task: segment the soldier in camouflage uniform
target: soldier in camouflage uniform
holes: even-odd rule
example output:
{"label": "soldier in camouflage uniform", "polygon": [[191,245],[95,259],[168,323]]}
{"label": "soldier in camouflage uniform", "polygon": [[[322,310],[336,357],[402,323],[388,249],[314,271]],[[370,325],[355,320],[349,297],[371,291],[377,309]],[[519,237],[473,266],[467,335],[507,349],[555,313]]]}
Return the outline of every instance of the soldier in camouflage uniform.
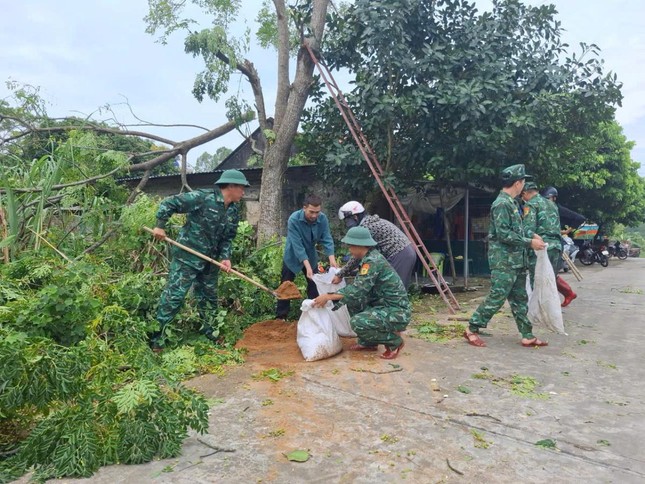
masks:
{"label": "soldier in camouflage uniform", "polygon": [[[213,190],[197,190],[170,197],[162,201],[156,215],[157,221],[154,231],[155,239],[162,240],[166,237],[165,227],[168,220],[174,213],[186,213],[186,221],[178,238],[179,242],[211,258],[221,261],[227,271],[231,268],[230,258],[232,249],[232,241],[236,234],[239,221],[239,203],[244,194],[244,190],[249,184],[244,174],[237,170],[226,170],[216,182]],[[160,348],[163,344],[163,332],[165,327],[176,315],[182,307],[186,295],[192,285],[202,323],[202,333],[210,339],[214,339],[212,322],[218,305],[217,290],[219,268],[194,255],[176,247],[173,251],[173,258],[171,263],[166,286],[160,298],[156,318],[159,323],[159,329],[152,337],[153,347]]]}
{"label": "soldier in camouflage uniform", "polygon": [[[524,207],[523,222],[526,236],[531,237],[535,233],[541,236],[548,245],[547,253],[555,274],[558,291],[564,295],[562,306],[566,306],[577,297],[567,282],[558,275],[562,264],[562,242],[560,229],[561,225],[558,207],[554,201],[558,191],[552,187],[545,188],[544,195],[538,193],[538,186],[532,182],[527,182],[522,193],[522,198],[525,202]],[[533,251],[529,251],[529,265],[531,284],[533,284],[537,257]]]}
{"label": "soldier in camouflage uniform", "polygon": [[[547,253],[555,274],[557,274],[561,265],[561,258],[562,250],[560,234],[560,220],[557,207],[554,203],[538,194],[537,185],[533,182],[526,182],[521,196],[524,201],[523,214],[523,225],[526,237],[532,238],[533,234],[538,234],[548,244]],[[536,262],[537,258],[534,251],[528,251],[528,259],[531,281],[533,284]]]}
{"label": "soldier in camouflage uniform", "polygon": [[380,357],[384,359],[395,359],[405,344],[399,333],[406,329],[411,317],[411,308],[407,293],[401,279],[384,257],[374,248],[377,244],[371,236],[369,230],[363,227],[352,227],[341,241],[348,244],[351,255],[360,260],[360,268],[354,283],[341,289],[336,293],[319,295],[314,301],[314,306],[323,307],[327,301],[343,301],[352,316],[350,322],[352,329],[357,333],[358,342],[349,349],[359,351],[376,351],[379,344],[385,345],[386,350]]}
{"label": "soldier in camouflage uniform", "polygon": [[478,334],[481,328],[485,328],[492,317],[502,306],[507,298],[519,331],[522,337],[522,345],[528,347],[545,346],[549,343],[538,340],[532,333],[532,326],[527,316],[527,295],[525,285],[525,277],[527,265],[526,248],[541,250],[545,248],[545,244],[539,235],[535,234],[530,238],[525,236],[516,198],[522,191],[526,178],[530,178],[525,172],[525,165],[517,164],[506,168],[500,173],[503,187],[491,208],[489,232],[489,248],[488,257],[491,270],[491,289],[489,294],[472,315],[469,322],[469,329],[464,332],[464,336],[470,345],[482,347],[486,345]]}

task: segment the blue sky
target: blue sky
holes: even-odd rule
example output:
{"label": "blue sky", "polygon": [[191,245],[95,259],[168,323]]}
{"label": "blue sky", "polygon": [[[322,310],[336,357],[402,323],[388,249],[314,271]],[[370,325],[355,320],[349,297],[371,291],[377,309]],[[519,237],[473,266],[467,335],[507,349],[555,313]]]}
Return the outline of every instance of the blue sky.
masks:
{"label": "blue sky", "polygon": [[[182,33],[170,38],[168,45],[155,44],[154,38],[146,33],[143,18],[147,12],[147,2],[142,0],[62,0],[58,2],[47,0],[30,0],[22,2],[4,2],[0,19],[0,98],[8,94],[3,82],[10,79],[40,87],[51,116],[87,115],[108,104],[113,105],[119,120],[126,123],[133,121],[127,109],[119,104],[127,98],[134,111],[140,118],[162,124],[195,124],[211,128],[226,122],[223,100],[238,93],[250,100],[250,89],[237,76],[232,82],[230,91],[218,104],[206,99],[201,105],[190,93],[195,75],[201,68],[201,62],[184,53]],[[616,72],[623,85],[624,104],[616,113],[628,139],[638,143],[631,156],[642,165],[640,173],[645,176],[645,2],[637,0],[557,0],[553,2],[525,0],[529,4],[555,3],[565,32],[564,40],[574,47],[581,41],[599,45],[607,69]],[[263,81],[269,114],[273,112],[275,85],[275,64],[272,53],[255,46],[249,56],[255,64]],[[241,134],[232,133],[190,153],[192,161],[205,149],[212,153],[220,146],[236,147],[242,140]],[[149,130],[178,141],[199,134],[198,130],[186,128],[157,128]],[[243,0],[243,12],[250,12],[247,21],[251,26],[260,0]],[[481,10],[491,6],[488,0],[477,0]]]}

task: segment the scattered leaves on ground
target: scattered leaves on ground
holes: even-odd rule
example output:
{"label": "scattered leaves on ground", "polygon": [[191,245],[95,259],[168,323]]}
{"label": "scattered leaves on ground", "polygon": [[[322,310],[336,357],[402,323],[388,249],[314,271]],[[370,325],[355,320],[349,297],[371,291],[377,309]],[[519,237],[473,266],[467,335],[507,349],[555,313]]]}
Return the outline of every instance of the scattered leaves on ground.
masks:
{"label": "scattered leaves on ground", "polygon": [[484,437],[483,433],[480,432],[474,429],[471,429],[470,432],[473,437],[474,441],[474,446],[477,448],[488,449],[492,443],[491,441],[487,441]]}
{"label": "scattered leaves on ground", "polygon": [[600,366],[616,370],[617,368],[616,364],[610,363],[603,360],[597,360],[596,362],[598,366]]}
{"label": "scattered leaves on ground", "polygon": [[465,330],[465,326],[461,324],[440,324],[435,321],[429,321],[415,326],[416,333],[410,336],[432,342],[443,342],[455,339],[460,338]]}
{"label": "scattered leaves on ground", "polygon": [[310,455],[307,451],[303,450],[295,450],[287,454],[283,454],[289,461],[298,462],[305,462],[309,460],[310,456]]}
{"label": "scattered leaves on ground", "polygon": [[252,377],[255,380],[268,380],[273,382],[277,382],[286,377],[292,376],[294,373],[294,371],[283,371],[279,369],[275,368],[271,368],[261,372],[253,374]]}
{"label": "scattered leaves on ground", "polygon": [[535,445],[539,447],[547,449],[556,450],[556,441],[553,439],[544,439],[536,442]]}
{"label": "scattered leaves on ground", "polygon": [[466,394],[470,394],[471,392],[471,391],[468,387],[461,385],[457,387],[457,390],[462,393]]}
{"label": "scattered leaves on ground", "polygon": [[513,394],[527,398],[536,399],[549,399],[549,394],[536,392],[535,390],[539,383],[536,379],[532,377],[515,374],[508,377],[497,377],[491,373],[484,367],[481,373],[472,374],[472,378],[489,380],[493,384],[510,390]]}
{"label": "scattered leaves on ground", "polygon": [[383,434],[380,438],[382,442],[389,444],[393,444],[397,442],[398,442],[399,439],[393,436],[391,436],[387,434]]}

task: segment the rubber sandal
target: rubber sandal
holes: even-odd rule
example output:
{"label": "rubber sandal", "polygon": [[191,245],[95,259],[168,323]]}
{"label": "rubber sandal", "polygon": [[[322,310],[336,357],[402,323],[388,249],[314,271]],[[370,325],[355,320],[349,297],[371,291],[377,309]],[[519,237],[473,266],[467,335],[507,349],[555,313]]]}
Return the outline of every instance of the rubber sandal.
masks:
{"label": "rubber sandal", "polygon": [[402,341],[402,342],[398,347],[393,350],[390,350],[390,349],[386,347],[386,351],[382,354],[381,353],[380,358],[389,360],[394,359],[396,358],[401,350],[404,346],[404,341]]}
{"label": "rubber sandal", "polygon": [[537,338],[534,338],[531,342],[525,343],[521,342],[522,347],[543,347],[548,346],[548,342],[542,341]]}
{"label": "rubber sandal", "polygon": [[367,346],[359,344],[354,344],[347,348],[351,351],[377,351],[378,346]]}
{"label": "rubber sandal", "polygon": [[475,333],[471,333],[470,336],[465,330],[463,334],[463,335],[470,345],[477,347],[486,347],[486,345],[484,341]]}

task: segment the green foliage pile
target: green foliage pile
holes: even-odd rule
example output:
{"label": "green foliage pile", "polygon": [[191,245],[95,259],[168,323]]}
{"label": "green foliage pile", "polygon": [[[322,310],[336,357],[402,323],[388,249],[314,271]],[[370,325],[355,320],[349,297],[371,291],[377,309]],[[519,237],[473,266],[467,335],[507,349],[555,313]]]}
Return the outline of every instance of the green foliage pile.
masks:
{"label": "green foliage pile", "polygon": [[[0,456],[0,482],[11,480],[32,469],[37,479],[71,476],[89,476],[103,465],[118,463],[139,463],[177,455],[189,429],[205,433],[208,423],[206,398],[182,385],[182,380],[201,373],[222,374],[224,365],[242,362],[241,352],[232,347],[247,326],[273,313],[275,298],[226,273],[220,275],[217,345],[199,335],[200,320],[190,299],[168,332],[168,348],[160,357],[149,350],[148,334],[156,329],[155,310],[164,283],[170,257],[168,244],[156,243],[140,226],[153,224],[158,201],[141,195],[134,204],[124,207],[107,198],[118,234],[90,254],[83,255],[82,233],[93,240],[102,229],[93,224],[102,218],[89,208],[76,218],[77,229],[67,232],[55,210],[43,215],[47,239],[60,253],[43,244],[36,248],[31,237],[12,248],[12,262],[0,265]],[[233,265],[272,288],[279,280],[282,251],[281,243],[255,250],[253,228],[243,221],[234,244]],[[178,215],[169,222],[169,235],[174,238],[184,219]]]}

